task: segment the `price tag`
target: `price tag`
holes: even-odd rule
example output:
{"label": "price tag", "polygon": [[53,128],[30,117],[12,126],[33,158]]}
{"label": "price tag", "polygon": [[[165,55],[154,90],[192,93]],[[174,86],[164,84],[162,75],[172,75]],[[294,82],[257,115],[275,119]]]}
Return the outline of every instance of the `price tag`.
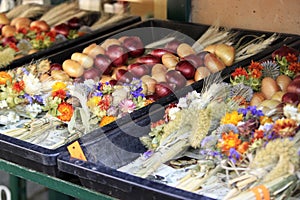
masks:
{"label": "price tag", "polygon": [[[0,200],[2,200],[2,196],[5,200],[11,200],[11,193],[9,189],[5,186],[4,185],[0,185]],[[1,195],[4,194],[4,196]]]}
{"label": "price tag", "polygon": [[75,141],[75,142],[68,146],[67,148],[72,158],[75,158],[80,160],[87,161],[87,160],[80,145],[78,141]]}

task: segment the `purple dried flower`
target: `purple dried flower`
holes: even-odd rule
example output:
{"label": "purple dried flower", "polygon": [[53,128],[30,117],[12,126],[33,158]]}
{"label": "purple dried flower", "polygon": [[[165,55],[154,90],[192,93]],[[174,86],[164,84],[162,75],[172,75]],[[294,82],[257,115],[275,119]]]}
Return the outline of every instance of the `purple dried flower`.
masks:
{"label": "purple dried flower", "polygon": [[34,103],[33,102],[33,98],[28,94],[26,93],[25,92],[24,97],[29,103],[30,104]]}
{"label": "purple dried flower", "polygon": [[233,148],[230,148],[229,152],[230,154],[229,153],[229,158],[233,163],[237,163],[235,162],[240,159],[240,153],[235,150],[237,149]]}
{"label": "purple dried flower", "polygon": [[144,152],[142,156],[143,156],[143,158],[147,159],[151,157],[153,155],[154,151],[153,150],[149,150],[145,152]]}

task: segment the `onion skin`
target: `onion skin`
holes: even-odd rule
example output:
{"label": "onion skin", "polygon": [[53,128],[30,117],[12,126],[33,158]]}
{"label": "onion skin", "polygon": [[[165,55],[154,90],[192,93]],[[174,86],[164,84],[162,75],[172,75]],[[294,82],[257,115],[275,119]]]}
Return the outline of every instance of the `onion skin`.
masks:
{"label": "onion skin", "polygon": [[224,69],[225,69],[225,64],[219,59],[218,59],[216,55],[211,53],[207,53],[205,56],[204,61],[204,65],[208,68],[211,73],[215,73],[220,71]]}
{"label": "onion skin", "polygon": [[62,65],[59,63],[52,63],[50,66],[50,71],[57,70],[62,70]]}
{"label": "onion skin", "polygon": [[203,79],[211,74],[209,70],[205,67],[198,67],[195,73],[194,79],[195,81],[199,81],[199,80]]}
{"label": "onion skin", "polygon": [[61,70],[52,70],[51,73],[51,77],[55,80],[63,81],[67,81],[71,78],[69,76],[65,71]]}
{"label": "onion skin", "polygon": [[274,100],[281,101],[282,100],[282,96],[286,93],[282,91],[278,91],[270,98]]}
{"label": "onion skin", "polygon": [[175,68],[178,71],[187,79],[193,79],[196,71],[196,69],[190,62],[186,60],[181,60],[183,61],[178,62]]}
{"label": "onion skin", "polygon": [[294,80],[289,84],[287,88],[287,92],[292,93],[294,93],[300,96],[300,80],[296,79],[297,80]]}
{"label": "onion skin", "polygon": [[2,32],[2,36],[5,37],[13,37],[15,35],[16,29],[14,26],[8,25],[4,25],[6,26],[3,26],[1,30]]}
{"label": "onion skin", "polygon": [[80,65],[81,64],[73,60],[69,59],[68,59],[64,61],[62,65],[63,70],[71,77],[76,78],[82,76],[84,72],[84,68]]}
{"label": "onion skin", "polygon": [[168,54],[172,54],[173,55],[169,50],[160,48],[156,48],[158,49],[154,49],[149,53],[152,55],[156,57],[162,58],[163,55]]}
{"label": "onion skin", "polygon": [[89,69],[89,68],[93,67],[94,63],[94,60],[90,57],[87,55],[83,53],[76,52],[72,54],[71,57],[72,60],[76,61],[82,65],[85,69]]}
{"label": "onion skin", "polygon": [[158,57],[156,57],[150,54],[149,54],[142,56],[138,58],[137,58],[136,62],[147,64],[154,64],[161,63],[161,59]]}
{"label": "onion skin", "polygon": [[66,37],[68,36],[70,29],[68,25],[64,23],[57,25],[50,29],[53,31],[57,33],[57,34],[61,34],[65,36]]}
{"label": "onion skin", "polygon": [[196,68],[197,68],[204,65],[204,59],[199,56],[195,54],[191,54],[183,58],[183,60],[187,60],[188,61]]}
{"label": "onion skin", "polygon": [[101,45],[101,47],[105,50],[111,45],[121,45],[121,42],[119,40],[112,38],[114,39],[106,39]]}
{"label": "onion skin", "polygon": [[128,71],[135,77],[139,78],[145,75],[150,74],[150,70],[148,66],[146,64],[142,63],[134,63],[129,65],[128,66]]}
{"label": "onion skin", "polygon": [[148,75],[144,75],[146,76],[141,77],[142,82],[146,84],[148,89],[147,91],[147,95],[151,95],[155,93],[155,86],[157,82],[156,80],[152,78]]}
{"label": "onion skin", "polygon": [[117,81],[124,83],[130,83],[132,81],[133,77],[133,75],[131,73],[124,69],[119,69],[118,71],[117,69],[116,76]]}
{"label": "onion skin", "polygon": [[295,105],[299,104],[300,100],[300,99],[299,95],[295,93],[288,92],[286,93],[282,96],[282,102],[285,103],[295,104]]}
{"label": "onion skin", "polygon": [[127,53],[125,48],[119,45],[111,45],[107,47],[106,54],[111,59],[112,63],[116,66],[124,65],[127,61],[128,57],[128,53]]}
{"label": "onion skin", "polygon": [[266,98],[262,92],[257,92],[255,93],[254,93],[250,102],[250,105],[253,106],[257,106],[261,104],[261,102],[263,102]]}
{"label": "onion skin", "polygon": [[129,50],[129,52],[128,52],[131,57],[137,57],[143,55],[144,51],[145,51],[143,42],[142,42],[140,38],[136,36],[132,36],[130,37],[126,37],[123,41],[123,46]]}
{"label": "onion skin", "polygon": [[192,47],[189,44],[183,43],[179,45],[177,49],[177,55],[182,58],[187,56],[191,54],[195,54],[195,52]]}
{"label": "onion skin", "polygon": [[272,96],[278,91],[280,91],[280,87],[278,85],[275,80],[270,77],[266,77],[264,78],[263,79],[261,85],[261,92],[263,93],[266,98],[267,99],[271,99]]}
{"label": "onion skin", "polygon": [[169,84],[165,82],[160,82],[162,83],[157,83],[155,86],[155,94],[159,97],[163,97],[168,95],[172,93],[172,88]]}
{"label": "onion skin", "polygon": [[286,91],[288,86],[291,82],[292,81],[290,77],[286,75],[279,75],[276,79],[276,83],[277,83],[281,90],[281,91],[285,92]]}
{"label": "onion skin", "polygon": [[231,46],[226,44],[217,44],[215,49],[215,53],[223,62],[226,66],[231,66],[233,64],[235,56],[235,51],[234,47]]}
{"label": "onion skin", "polygon": [[91,79],[93,79],[95,81],[99,81],[100,75],[101,74],[99,70],[98,69],[93,67],[93,68],[88,69],[84,71],[83,76],[84,80]]}
{"label": "onion skin", "polygon": [[92,44],[87,47],[83,49],[82,53],[86,54],[91,57],[94,58],[98,55],[101,54],[105,54],[105,50],[100,46],[95,43]]}
{"label": "onion skin", "polygon": [[166,73],[168,69],[165,65],[161,64],[155,64],[152,68],[151,74],[153,75],[156,74],[164,74]]}
{"label": "onion skin", "polygon": [[30,28],[38,28],[40,30],[45,32],[50,30],[50,26],[45,22],[47,21],[41,20],[35,20],[37,21],[32,21],[30,24]]}
{"label": "onion skin", "polygon": [[176,86],[175,89],[179,89],[185,86],[187,81],[185,77],[178,71],[174,70],[169,70],[166,74],[166,78],[167,82],[175,85]]}
{"label": "onion skin", "polygon": [[165,53],[167,54],[164,54],[161,58],[163,65],[164,65],[168,68],[171,69],[175,69],[176,66],[179,61],[179,58],[173,54],[169,53]]}
{"label": "onion skin", "polygon": [[94,62],[95,67],[101,72],[99,73],[101,73],[105,75],[107,75],[111,73],[112,71],[112,66],[111,62],[112,63],[110,58],[107,55],[99,54],[95,57]]}
{"label": "onion skin", "polygon": [[181,42],[175,39],[171,41],[165,45],[165,48],[171,52],[174,53],[178,52],[177,51],[178,46],[182,43]]}
{"label": "onion skin", "polygon": [[0,13],[0,24],[2,25],[6,25],[10,24],[10,22],[5,13]]}

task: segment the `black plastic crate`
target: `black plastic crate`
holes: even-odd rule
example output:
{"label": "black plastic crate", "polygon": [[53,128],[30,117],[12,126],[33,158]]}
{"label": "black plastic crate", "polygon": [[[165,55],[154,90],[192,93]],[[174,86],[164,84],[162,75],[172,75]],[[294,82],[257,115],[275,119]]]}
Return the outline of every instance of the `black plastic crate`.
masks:
{"label": "black plastic crate", "polygon": [[[146,38],[142,38],[144,44],[158,40],[166,36],[166,34],[174,34],[174,29],[182,37],[180,39],[190,44],[200,37],[210,26],[206,25],[160,20],[150,19],[150,20],[139,22],[121,29],[115,31],[105,35],[93,38],[78,45],[65,49],[60,49],[61,51],[49,53],[45,58],[49,59],[53,63],[61,63],[65,60],[70,58],[72,53],[81,51],[90,44],[95,43],[99,44],[109,37],[119,37],[124,35],[147,36]],[[29,167],[33,163],[37,163],[31,167],[35,169],[39,163],[41,166],[38,170],[45,169],[44,172],[55,171],[50,169],[57,167],[57,157],[64,149],[65,151],[67,145],[52,150],[0,134],[0,144],[2,148],[0,151],[0,158],[4,158],[4,154],[11,158],[15,155],[25,158]],[[163,106],[175,101],[194,89],[199,90],[202,88],[202,81],[199,81],[176,92],[166,97],[160,99],[155,103],[135,111],[129,115],[127,115],[106,126],[86,135],[88,137],[92,138],[96,135],[102,134],[119,127],[124,124],[130,123],[144,116],[146,116],[151,112],[162,110]],[[267,50],[248,59],[235,64],[232,68],[242,65],[252,59],[258,59],[271,52],[283,44],[289,44],[295,40],[295,35],[281,34],[281,37],[270,46]],[[235,29],[241,32],[240,36],[247,34],[251,34],[260,35],[264,33],[267,36],[274,34],[270,32],[259,32],[248,30],[243,30]],[[24,166],[24,163],[16,159],[13,161]],[[144,28],[137,31],[131,31],[137,28]],[[10,65],[9,69],[16,67],[16,65]],[[149,125],[150,121],[148,120],[145,126]],[[157,28],[164,31],[157,31]]]}

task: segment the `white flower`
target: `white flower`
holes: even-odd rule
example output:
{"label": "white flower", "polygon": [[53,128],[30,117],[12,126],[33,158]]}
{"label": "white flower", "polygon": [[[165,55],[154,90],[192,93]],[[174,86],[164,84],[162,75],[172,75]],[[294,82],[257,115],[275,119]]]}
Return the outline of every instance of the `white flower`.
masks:
{"label": "white flower", "polygon": [[8,106],[7,102],[5,101],[7,100],[4,100],[0,101],[0,109],[7,108]]}
{"label": "white flower", "polygon": [[283,109],[284,116],[287,116],[285,117],[290,118],[296,121],[297,121],[298,125],[300,122],[300,113],[299,113],[297,108],[295,106],[288,104],[284,106]]}
{"label": "white flower", "polygon": [[9,111],[7,115],[8,116],[2,115],[0,115],[0,124],[4,125],[8,125],[9,124],[18,122],[20,119],[19,115],[18,115],[14,112],[13,111]]}
{"label": "white flower", "polygon": [[41,94],[42,85],[38,78],[34,77],[34,75],[30,73],[28,75],[24,74],[23,76],[23,80],[25,85],[25,87],[24,89],[26,93],[32,96],[34,95],[38,95]]}
{"label": "white flower", "polygon": [[25,107],[26,113],[30,115],[31,118],[35,118],[38,114],[42,112],[42,108],[39,104],[35,103],[33,104],[29,104]]}
{"label": "white flower", "polygon": [[172,107],[174,108],[170,108],[168,114],[168,115],[170,119],[170,120],[174,120],[176,117],[176,113],[181,110],[177,107]]}

